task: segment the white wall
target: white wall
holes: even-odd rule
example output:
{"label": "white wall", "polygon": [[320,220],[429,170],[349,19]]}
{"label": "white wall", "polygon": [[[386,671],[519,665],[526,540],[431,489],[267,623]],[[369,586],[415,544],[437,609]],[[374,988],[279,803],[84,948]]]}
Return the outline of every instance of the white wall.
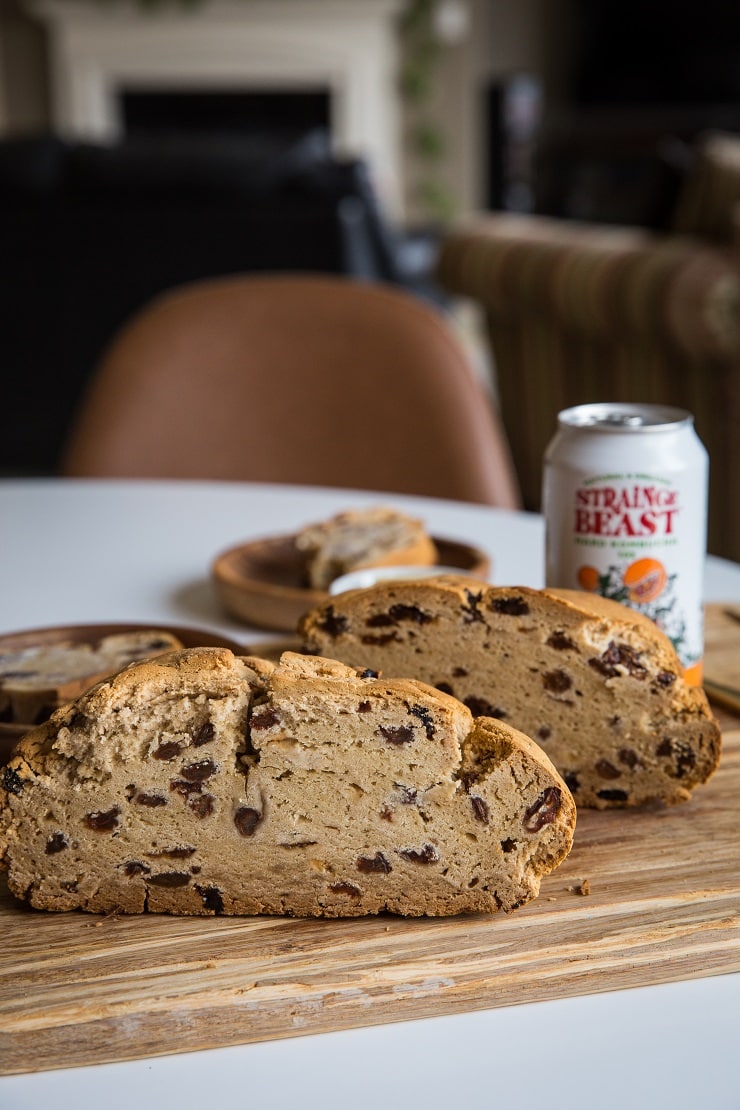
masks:
{"label": "white wall", "polygon": [[[438,174],[457,200],[461,214],[481,206],[484,186],[482,94],[488,80],[519,71],[538,72],[549,86],[556,84],[564,52],[558,40],[566,36],[568,0],[466,0],[470,14],[470,32],[461,42],[449,48],[440,67],[433,109],[446,139],[448,155]],[[0,133],[16,133],[49,127],[49,79],[45,31],[19,9],[20,0],[0,0]],[[407,159],[406,167],[409,177],[414,171],[413,162]]]}
{"label": "white wall", "polygon": [[0,133],[11,134],[47,128],[49,120],[47,60],[44,32],[17,7],[15,0],[0,0]]}

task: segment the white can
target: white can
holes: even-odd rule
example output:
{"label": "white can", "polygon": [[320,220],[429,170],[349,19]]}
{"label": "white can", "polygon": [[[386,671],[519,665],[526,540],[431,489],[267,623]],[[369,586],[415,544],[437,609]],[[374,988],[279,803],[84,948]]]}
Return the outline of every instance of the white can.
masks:
{"label": "white can", "polygon": [[598,403],[577,406],[559,413],[558,429],[544,456],[543,508],[546,524],[546,585],[591,591],[633,607],[651,618],[673,642],[689,684],[701,685],[703,648],[703,596],[708,480],[708,455],[695,433],[692,415],[678,408],[643,404]]}

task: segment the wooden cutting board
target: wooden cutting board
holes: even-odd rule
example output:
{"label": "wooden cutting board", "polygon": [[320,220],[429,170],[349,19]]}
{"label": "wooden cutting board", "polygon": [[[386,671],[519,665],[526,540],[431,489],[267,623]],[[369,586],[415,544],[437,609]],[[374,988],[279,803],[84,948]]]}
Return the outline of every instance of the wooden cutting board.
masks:
{"label": "wooden cutting board", "polygon": [[[718,710],[725,731],[721,767],[685,806],[639,812],[580,812],[574,847],[567,861],[543,883],[539,899],[512,914],[423,920],[386,917],[327,922],[263,918],[123,918],[34,912],[19,904],[0,885],[0,1074],[8,1074],[131,1059],[673,981],[740,970],[740,837],[737,814],[740,791],[740,719]],[[712,606],[707,625],[709,675],[714,654],[722,660],[722,680],[740,685],[740,622]]]}

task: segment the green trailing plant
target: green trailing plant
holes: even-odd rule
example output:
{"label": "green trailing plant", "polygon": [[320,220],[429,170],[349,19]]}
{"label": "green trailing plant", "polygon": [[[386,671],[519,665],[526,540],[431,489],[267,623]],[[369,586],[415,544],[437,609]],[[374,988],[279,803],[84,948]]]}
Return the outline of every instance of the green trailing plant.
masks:
{"label": "green trailing plant", "polygon": [[444,183],[442,171],[448,155],[446,136],[434,110],[433,100],[440,66],[444,57],[445,46],[436,30],[435,21],[439,0],[409,0],[401,19],[402,66],[400,77],[400,91],[406,107],[405,145],[412,164],[410,171],[409,198],[414,210],[422,219],[441,224],[449,222],[457,209],[451,189]]}

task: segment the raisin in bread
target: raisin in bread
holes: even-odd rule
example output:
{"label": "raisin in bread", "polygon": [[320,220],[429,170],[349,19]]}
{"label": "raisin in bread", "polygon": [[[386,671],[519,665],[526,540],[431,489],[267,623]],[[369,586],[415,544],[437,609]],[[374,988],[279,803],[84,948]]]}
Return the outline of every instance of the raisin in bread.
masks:
{"label": "raisin in bread", "polygon": [[433,565],[437,557],[436,548],[421,521],[389,508],[375,507],[363,510],[349,510],[338,514],[329,520],[305,527],[296,536],[296,547],[305,553],[309,585],[313,588],[326,589],[335,578],[353,570],[370,567],[396,565]]}
{"label": "raisin in bread", "polygon": [[0,721],[33,725],[45,721],[56,708],[71,700],[105,676],[115,673],[129,663],[183,647],[175,635],[159,630],[138,630],[134,632],[110,634],[95,642],[62,641],[0,654]]}
{"label": "raisin in bread", "polygon": [[575,805],[567,788],[541,749],[503,723],[474,718],[459,701],[415,681],[382,681],[332,661],[286,653],[276,667],[262,660],[237,658],[224,649],[194,649],[128,668],[58,712],[21,742],[0,786],[0,860],[4,856],[11,892],[41,909],[202,914],[282,914],[336,917],[388,911],[410,915],[510,910],[536,896],[540,882],[569,852],[575,823]]}
{"label": "raisin in bread", "polygon": [[388,583],[345,593],[303,618],[300,629],[306,651],[332,657],[355,666],[372,667],[387,676],[413,677],[455,695],[475,713],[503,719],[535,740],[547,751],[572,791],[578,805],[597,807],[639,805],[655,799],[669,804],[686,800],[695,786],[707,780],[719,762],[720,732],[703,692],[686,686],[673,645],[647,618],[620,604],[577,591],[492,587],[453,575],[409,583]]}

